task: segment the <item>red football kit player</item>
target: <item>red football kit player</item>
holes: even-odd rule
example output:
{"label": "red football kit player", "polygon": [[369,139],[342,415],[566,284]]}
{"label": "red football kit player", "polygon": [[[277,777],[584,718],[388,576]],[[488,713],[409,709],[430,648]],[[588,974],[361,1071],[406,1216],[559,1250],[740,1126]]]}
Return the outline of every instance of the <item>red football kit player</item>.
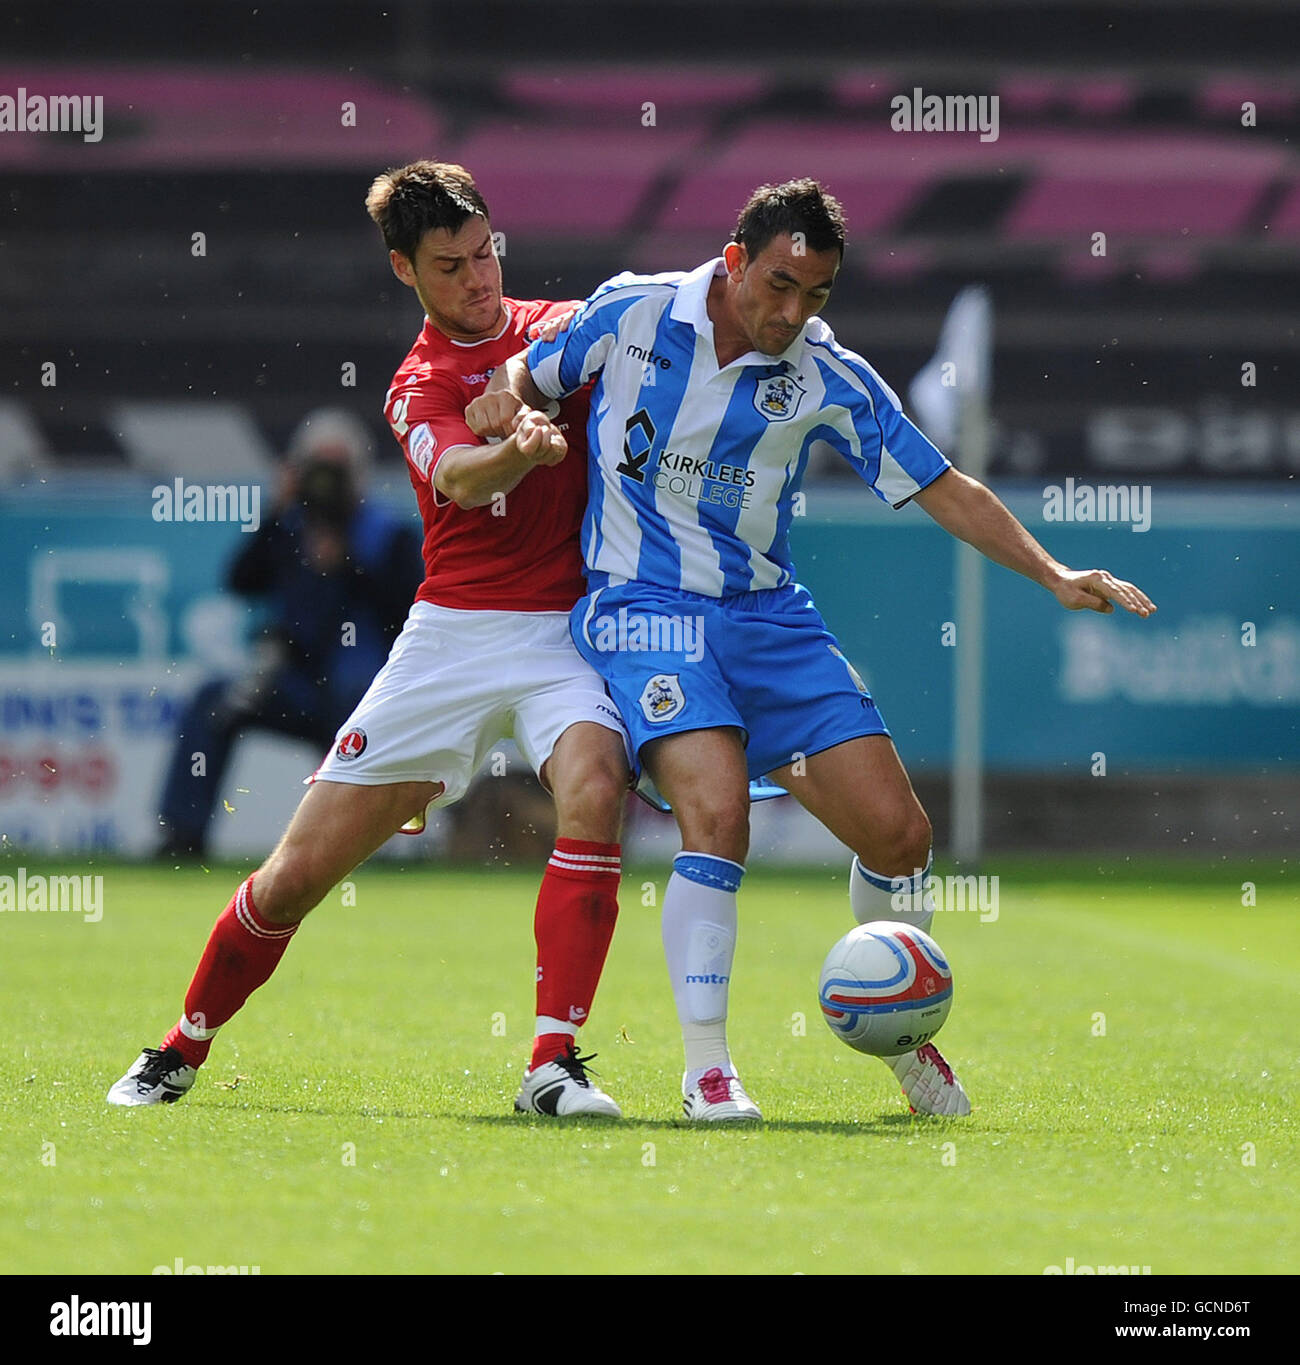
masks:
{"label": "red football kit player", "polygon": [[550,414],[522,412],[509,436],[484,444],[464,423],[464,409],[485,387],[493,369],[526,345],[530,328],[575,306],[504,298],[487,208],[468,172],[459,166],[422,161],[378,177],[366,201],[383,234],[394,273],[418,294],[427,322],[389,389],[384,412],[404,452],[424,523],[425,579],[387,662],[342,728],[275,851],[237,891],[218,919],[186,996],[184,1012],[158,1049],[146,1049],[108,1095],[111,1103],[135,1105],[175,1101],[189,1089],[217,1031],[271,975],[302,919],[338,881],[400,828],[422,828],[426,809],[456,802],[493,746],[510,737],[555,798],[558,838],[540,888],[534,923],[538,951],[534,1047],[515,1108],[540,1114],[619,1114],[618,1105],[592,1082],[574,1040],[588,1016],[617,916],[621,819],[629,775],[625,728],[602,683],[576,652],[568,634],[568,611],[584,590],[578,536],[586,499],[586,395],[576,394]]}
{"label": "red football kit player", "polygon": [[405,454],[425,528],[424,553],[427,576],[416,599],[463,610],[568,611],[585,591],[578,534],[587,499],[586,428],[589,389],[563,401],[552,421],[566,438],[569,453],[558,465],[538,466],[516,490],[493,489],[493,502],[463,509],[439,492],[434,481],[442,457],[454,447],[478,448],[482,440],[465,425],[464,408],[483,392],[494,369],[529,344],[529,331],[548,318],[562,317],[579,304],[502,299],[504,319],[495,335],[477,342],[456,341],[427,320],[411,351],[397,371],[385,402],[385,414]]}

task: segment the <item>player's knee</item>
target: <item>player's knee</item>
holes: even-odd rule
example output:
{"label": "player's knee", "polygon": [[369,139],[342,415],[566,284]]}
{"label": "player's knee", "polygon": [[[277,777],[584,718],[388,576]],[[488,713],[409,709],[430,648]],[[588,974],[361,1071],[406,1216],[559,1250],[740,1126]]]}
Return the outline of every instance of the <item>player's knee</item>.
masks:
{"label": "player's knee", "polygon": [[261,916],[274,923],[291,924],[300,922],[317,905],[327,889],[322,887],[306,859],[299,855],[277,851],[255,874],[252,888],[254,905]]}
{"label": "player's knee", "polygon": [[619,840],[629,774],[621,762],[593,761],[580,771],[570,774],[555,789],[558,835],[566,837],[611,843]]}
{"label": "player's knee", "polygon": [[930,854],[932,839],[932,826],[924,810],[917,806],[899,813],[893,821],[875,826],[872,831],[871,847],[865,850],[857,850],[859,858],[869,867],[880,875],[892,877],[911,876],[919,869],[924,869]]}
{"label": "player's knee", "polygon": [[747,792],[734,795],[719,793],[691,802],[683,803],[677,810],[683,850],[705,853],[743,864],[747,856],[749,839],[749,804]]}

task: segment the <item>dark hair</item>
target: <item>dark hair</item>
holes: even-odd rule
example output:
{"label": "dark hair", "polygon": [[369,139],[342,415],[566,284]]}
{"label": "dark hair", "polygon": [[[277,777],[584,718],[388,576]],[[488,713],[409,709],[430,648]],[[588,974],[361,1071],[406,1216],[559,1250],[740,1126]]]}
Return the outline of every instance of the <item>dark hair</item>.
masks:
{"label": "dark hair", "polygon": [[469,173],[462,165],[421,160],[386,172],[376,178],[366,197],[366,210],[382,232],[386,247],[413,260],[420,241],[428,230],[444,228],[455,234],[470,217],[478,215],[489,221],[488,207]]}
{"label": "dark hair", "polygon": [[843,256],[846,234],[846,225],[841,204],[816,180],[802,177],[779,185],[764,185],[756,189],[740,213],[732,239],[745,246],[750,258],[754,258],[776,237],[802,231],[806,249],[817,252],[836,250]]}

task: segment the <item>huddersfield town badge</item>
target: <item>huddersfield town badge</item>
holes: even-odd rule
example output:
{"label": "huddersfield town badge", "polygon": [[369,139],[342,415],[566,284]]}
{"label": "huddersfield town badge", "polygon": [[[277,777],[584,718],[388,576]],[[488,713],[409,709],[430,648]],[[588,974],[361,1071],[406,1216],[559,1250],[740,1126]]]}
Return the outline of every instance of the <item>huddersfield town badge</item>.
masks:
{"label": "huddersfield town badge", "polygon": [[805,392],[805,388],[787,375],[778,375],[758,382],[754,398],[755,408],[770,421],[784,421],[793,417]]}
{"label": "huddersfield town badge", "polygon": [[669,720],[684,708],[685,700],[678,675],[657,675],[648,681],[639,699],[640,705],[648,721],[655,723]]}

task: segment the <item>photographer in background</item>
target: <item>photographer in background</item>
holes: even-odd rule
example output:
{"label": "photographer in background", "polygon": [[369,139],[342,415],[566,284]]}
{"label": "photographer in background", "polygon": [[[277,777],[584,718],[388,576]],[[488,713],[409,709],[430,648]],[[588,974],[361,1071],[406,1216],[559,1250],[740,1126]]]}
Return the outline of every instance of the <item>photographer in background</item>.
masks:
{"label": "photographer in background", "polygon": [[305,417],[290,442],[281,488],[271,513],[229,567],[227,588],[262,601],[267,616],[249,668],[239,676],[214,678],[201,687],[182,719],[161,802],[159,857],[198,857],[205,851],[210,816],[217,801],[236,738],[246,729],[259,728],[307,740],[324,753],[386,658],[423,576],[420,535],[390,512],[364,500],[364,486],[371,455],[371,440],[363,424],[348,411],[321,409]]}

